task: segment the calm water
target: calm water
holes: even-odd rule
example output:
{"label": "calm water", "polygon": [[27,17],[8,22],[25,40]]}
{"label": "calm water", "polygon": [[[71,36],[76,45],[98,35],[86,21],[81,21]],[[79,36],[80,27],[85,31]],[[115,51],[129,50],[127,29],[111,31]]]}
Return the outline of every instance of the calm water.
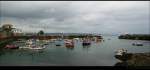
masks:
{"label": "calm water", "polygon": [[[0,53],[0,65],[9,65],[13,66],[14,65],[24,65],[24,66],[28,65],[53,66],[89,66],[112,66],[116,64],[118,60],[114,58],[115,53],[114,53],[116,49],[124,48],[128,50],[128,52],[137,53],[146,52],[150,52],[150,43],[149,41],[131,40],[123,40],[117,39],[117,36],[103,36],[105,41],[104,42],[96,43],[93,42],[91,46],[87,47],[83,47],[81,43],[82,42],[79,42],[75,41],[75,47],[72,49],[67,49],[64,45],[60,46],[55,46],[55,44],[49,44],[49,46],[47,48],[40,51],[36,50],[24,50],[20,49],[12,50],[1,50]],[[132,43],[136,41],[144,43],[144,46],[132,46]],[[107,40],[110,38],[112,40]]]}

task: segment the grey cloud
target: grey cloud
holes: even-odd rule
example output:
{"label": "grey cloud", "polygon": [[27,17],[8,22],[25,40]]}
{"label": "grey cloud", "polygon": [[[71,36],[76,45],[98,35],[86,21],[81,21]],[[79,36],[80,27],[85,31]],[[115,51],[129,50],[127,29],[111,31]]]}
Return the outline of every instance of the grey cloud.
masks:
{"label": "grey cloud", "polygon": [[39,30],[43,30],[47,32],[89,32],[108,33],[122,33],[126,32],[133,33],[150,33],[148,32],[149,26],[149,3],[140,1],[141,2],[136,2],[128,1],[124,2],[116,1],[115,2],[109,1],[98,1],[100,2],[93,1],[87,2],[89,1],[79,1],[75,2],[69,1],[62,1],[64,2],[59,1],[55,2],[56,1],[48,1],[50,2],[44,1],[37,2],[25,1],[12,1],[14,2],[1,1],[0,4],[0,24],[4,24],[6,22],[5,21],[9,20],[13,22],[14,26],[21,28],[25,31],[32,31],[36,32]]}

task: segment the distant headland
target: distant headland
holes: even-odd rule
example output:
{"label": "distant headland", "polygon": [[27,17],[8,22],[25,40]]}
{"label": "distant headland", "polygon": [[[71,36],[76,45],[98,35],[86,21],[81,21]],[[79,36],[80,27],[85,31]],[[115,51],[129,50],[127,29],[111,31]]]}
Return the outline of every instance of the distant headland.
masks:
{"label": "distant headland", "polygon": [[150,41],[150,34],[126,34],[118,36],[119,39],[125,39],[138,40],[146,40]]}

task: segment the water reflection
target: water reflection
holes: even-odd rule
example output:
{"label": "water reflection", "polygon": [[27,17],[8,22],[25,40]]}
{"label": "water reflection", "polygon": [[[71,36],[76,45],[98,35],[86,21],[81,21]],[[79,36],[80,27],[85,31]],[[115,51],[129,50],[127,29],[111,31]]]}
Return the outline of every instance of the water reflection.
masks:
{"label": "water reflection", "polygon": [[[99,41],[95,41],[93,40],[90,45],[83,46],[82,43],[84,41],[80,40],[74,40],[74,44],[71,46],[66,45],[64,41],[56,41],[58,42],[53,41],[49,41],[48,44],[42,44],[47,45],[47,48],[42,50],[23,49],[12,49],[14,50],[8,49],[4,49],[2,52],[0,49],[0,64],[10,64],[8,63],[14,64],[18,64],[18,65],[22,63],[22,64],[26,64],[26,62],[28,62],[34,65],[34,64],[43,63],[51,64],[52,63],[57,64],[55,65],[63,64],[70,65],[68,64],[76,65],[103,65],[110,66],[108,65],[123,66],[127,66],[127,62],[126,61],[118,62],[116,64],[116,59],[114,59],[114,53],[113,55],[114,50],[121,47],[126,48],[130,51],[133,52],[149,51],[149,45],[148,47],[144,45],[144,47],[132,47],[131,42],[130,40],[120,40],[116,39],[106,40],[109,38],[106,38],[104,43],[104,40]],[[149,42],[146,42],[146,44],[149,44]],[[101,45],[98,43],[102,43]],[[68,43],[71,44],[71,42]],[[43,41],[38,41],[41,42]],[[60,44],[61,46],[58,45]],[[111,46],[113,47],[108,47]],[[19,62],[17,61],[20,60]],[[17,62],[19,63],[15,63],[16,62]],[[73,53],[72,51],[73,49]],[[95,63],[96,61],[96,64]]]}
{"label": "water reflection", "polygon": [[[38,50],[26,49],[16,49],[16,51],[14,50],[11,51],[16,52],[19,56],[23,56],[26,55],[24,56],[28,55],[27,56],[32,54],[35,55],[43,55],[43,54],[45,51],[45,49]],[[20,53],[17,53],[18,52]]]}
{"label": "water reflection", "polygon": [[0,49],[0,56],[5,55],[5,51],[2,49]]}
{"label": "water reflection", "polygon": [[74,45],[66,45],[65,47],[70,50],[73,50],[74,49]]}
{"label": "water reflection", "polygon": [[75,44],[73,40],[69,39],[68,39],[64,41],[65,45],[66,48],[69,49],[73,50],[75,46]]}
{"label": "water reflection", "polygon": [[65,47],[69,50],[74,50],[74,47]]}
{"label": "water reflection", "polygon": [[84,50],[85,49],[87,48],[87,49],[91,47],[91,45],[86,45],[88,46],[83,46]]}

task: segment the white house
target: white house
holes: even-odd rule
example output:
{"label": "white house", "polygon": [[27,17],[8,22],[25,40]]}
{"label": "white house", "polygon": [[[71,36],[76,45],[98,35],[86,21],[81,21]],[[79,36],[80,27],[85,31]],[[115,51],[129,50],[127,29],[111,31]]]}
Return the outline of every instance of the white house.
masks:
{"label": "white house", "polygon": [[20,29],[13,28],[12,31],[14,36],[19,36],[23,34],[22,30]]}

